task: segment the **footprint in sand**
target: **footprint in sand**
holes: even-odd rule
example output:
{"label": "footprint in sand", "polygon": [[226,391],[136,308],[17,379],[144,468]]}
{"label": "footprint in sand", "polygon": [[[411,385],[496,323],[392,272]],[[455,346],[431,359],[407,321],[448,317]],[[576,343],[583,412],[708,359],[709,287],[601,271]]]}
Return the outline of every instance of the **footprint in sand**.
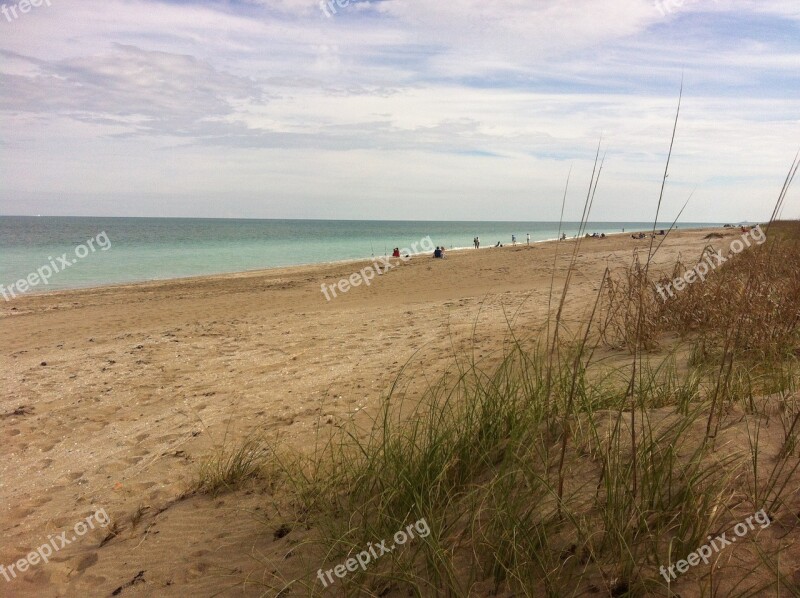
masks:
{"label": "footprint in sand", "polygon": [[42,496],[34,500],[32,504],[36,508],[38,508],[52,501],[52,497],[50,496]]}
{"label": "footprint in sand", "polygon": [[209,569],[209,565],[207,563],[199,562],[190,567],[188,572],[190,576],[197,577],[203,576]]}
{"label": "footprint in sand", "polygon": [[83,429],[88,432],[98,432],[104,429],[109,424],[106,422],[88,422],[81,425]]}
{"label": "footprint in sand", "polygon": [[98,555],[95,551],[91,553],[86,555],[80,560],[76,566],[76,571],[82,572],[91,567],[97,563],[99,559]]}
{"label": "footprint in sand", "polygon": [[147,495],[147,499],[151,502],[158,502],[166,496],[170,496],[169,492],[167,492],[159,488],[154,490]]}
{"label": "footprint in sand", "polygon": [[127,464],[121,461],[114,461],[110,462],[107,462],[98,467],[97,472],[101,474],[114,474],[118,473],[127,469]]}
{"label": "footprint in sand", "polygon": [[164,443],[169,444],[174,440],[182,437],[184,435],[178,434],[165,434],[167,435],[161,436],[156,439],[158,443]]}
{"label": "footprint in sand", "polygon": [[[27,517],[35,512],[35,509],[27,508],[17,508],[15,509],[11,509],[8,513],[9,520],[18,521]],[[18,526],[19,524],[18,522],[14,527]]]}

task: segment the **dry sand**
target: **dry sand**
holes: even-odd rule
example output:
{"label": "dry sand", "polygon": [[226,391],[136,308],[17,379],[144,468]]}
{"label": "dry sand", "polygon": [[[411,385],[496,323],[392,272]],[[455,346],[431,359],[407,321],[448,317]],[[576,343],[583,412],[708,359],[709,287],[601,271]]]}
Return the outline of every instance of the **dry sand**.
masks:
{"label": "dry sand", "polygon": [[[272,537],[282,518],[254,488],[214,497],[197,496],[176,500],[190,487],[200,461],[226,438],[237,440],[256,430],[293,447],[309,447],[318,427],[374,409],[403,365],[411,359],[418,379],[435,379],[451,361],[453,353],[473,345],[479,358],[497,351],[508,331],[506,315],[516,317],[515,329],[534,333],[545,324],[555,251],[562,253],[555,279],[558,286],[575,241],[451,252],[445,261],[419,256],[327,303],[319,288],[322,282],[334,283],[368,264],[344,263],[29,296],[0,305],[3,395],[0,399],[1,473],[0,564],[8,566],[60,533],[102,508],[123,530],[100,547],[108,530],[93,530],[9,582],[0,577],[0,596],[112,596],[169,596],[258,595],[265,589],[258,585],[240,586],[246,576],[260,581],[291,558],[291,540]],[[580,320],[593,300],[606,265],[615,270],[629,265],[635,250],[646,252],[650,242],[621,235],[583,241],[567,310],[567,319]],[[680,231],[669,237],[655,262],[670,265],[681,252],[686,263],[699,257],[709,231]],[[726,238],[712,240],[715,247],[725,250],[738,231],[725,231]],[[133,528],[129,517],[143,507],[142,520]]]}

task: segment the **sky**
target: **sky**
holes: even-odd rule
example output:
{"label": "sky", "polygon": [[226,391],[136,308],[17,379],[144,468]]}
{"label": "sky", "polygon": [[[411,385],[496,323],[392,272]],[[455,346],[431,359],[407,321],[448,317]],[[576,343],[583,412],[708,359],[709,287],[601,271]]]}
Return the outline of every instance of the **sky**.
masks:
{"label": "sky", "polygon": [[[36,215],[355,219],[374,220],[558,220],[566,188],[566,220],[580,218],[598,148],[604,160],[591,218],[604,221],[651,221],[655,215],[681,88],[683,95],[660,220],[672,220],[688,199],[681,222],[736,222],[768,219],[800,142],[800,2],[787,0],[330,0],[330,5],[314,0],[35,0],[0,0],[0,215]],[[792,189],[782,215],[800,218],[800,191]]]}

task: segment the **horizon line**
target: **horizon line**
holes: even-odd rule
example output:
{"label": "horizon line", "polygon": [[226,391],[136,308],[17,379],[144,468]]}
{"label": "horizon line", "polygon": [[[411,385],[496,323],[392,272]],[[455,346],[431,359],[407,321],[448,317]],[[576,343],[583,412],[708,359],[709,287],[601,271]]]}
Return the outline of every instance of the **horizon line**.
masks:
{"label": "horizon line", "polygon": [[[581,222],[580,220],[462,220],[436,220],[364,219],[336,218],[273,218],[251,217],[214,217],[192,216],[102,216],[66,215],[13,214],[0,214],[0,218],[85,218],[108,219],[150,219],[173,220],[237,220],[260,221],[297,221],[320,222],[404,222],[413,223],[417,222],[442,223],[537,223],[550,224]],[[653,223],[648,219],[641,220],[588,220],[589,223],[617,223],[626,224]],[[748,220],[726,221],[679,221],[675,224],[709,224],[732,223],[744,223],[757,222]]]}

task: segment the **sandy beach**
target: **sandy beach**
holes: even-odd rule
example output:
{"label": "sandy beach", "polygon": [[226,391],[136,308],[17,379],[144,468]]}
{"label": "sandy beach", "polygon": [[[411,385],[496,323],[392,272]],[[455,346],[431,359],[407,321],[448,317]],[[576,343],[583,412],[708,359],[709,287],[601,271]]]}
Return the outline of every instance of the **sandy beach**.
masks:
{"label": "sandy beach", "polygon": [[[39,563],[8,581],[0,578],[0,596],[167,596],[260,595],[271,571],[291,566],[292,543],[272,532],[282,524],[282,514],[269,508],[260,488],[245,488],[216,498],[185,495],[196,475],[198,463],[222,443],[259,432],[284,445],[310,449],[318,427],[331,425],[360,413],[370,414],[406,362],[418,368],[411,391],[441,374],[457,352],[470,348],[487,360],[500,349],[512,318],[515,331],[534,335],[545,324],[554,256],[560,253],[554,284],[560,288],[575,240],[452,252],[444,261],[420,255],[327,302],[320,289],[368,266],[368,262],[332,264],[29,296],[0,304],[3,394],[0,400],[0,429],[3,451],[0,480],[2,502],[0,564],[8,566],[97,510],[104,509],[114,523],[108,528],[93,530],[55,552],[48,563]],[[605,268],[625,269],[637,249],[646,253],[650,240],[632,240],[629,234],[583,241],[566,310],[566,321],[584,318],[595,297]],[[693,262],[708,243],[724,250],[739,231],[715,230],[726,237],[707,241],[708,230],[679,231],[669,236],[655,261],[656,266]],[[245,577],[255,582],[242,588]]]}

